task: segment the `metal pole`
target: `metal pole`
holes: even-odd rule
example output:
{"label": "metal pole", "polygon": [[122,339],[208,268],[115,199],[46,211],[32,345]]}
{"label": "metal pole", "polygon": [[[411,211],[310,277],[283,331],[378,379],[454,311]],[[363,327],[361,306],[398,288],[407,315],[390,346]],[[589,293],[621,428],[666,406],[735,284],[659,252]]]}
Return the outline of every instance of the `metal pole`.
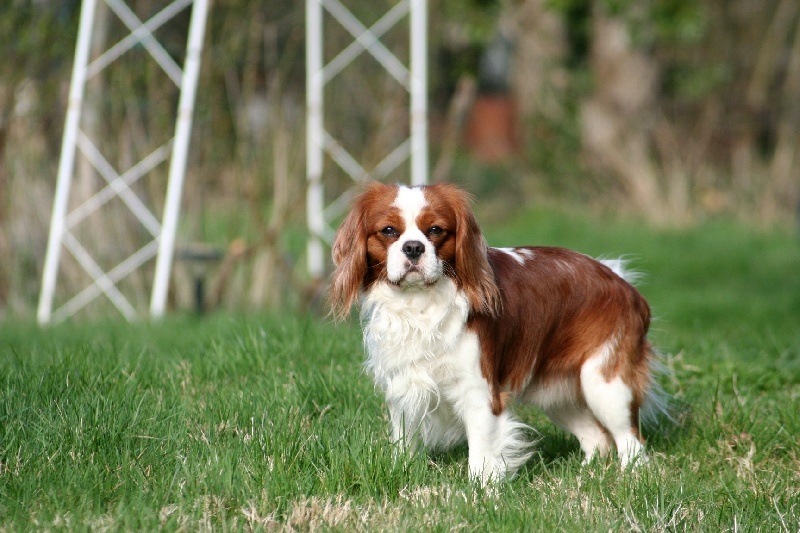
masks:
{"label": "metal pole", "polygon": [[70,190],[72,170],[74,165],[76,148],[76,138],[78,133],[83,96],[86,80],[86,68],[88,61],[92,31],[96,9],[96,0],[84,0],[82,4],[77,43],[74,60],[67,112],[61,150],[55,195],[51,219],[51,226],[45,260],[42,287],[37,314],[39,324],[50,323],[53,300],[64,231],[64,225]]}
{"label": "metal pole", "polygon": [[310,234],[307,249],[308,272],[314,278],[321,278],[324,274],[324,252],[322,240],[325,224],[322,176],[323,166],[323,71],[323,44],[322,8],[320,0],[306,0],[306,64],[307,134],[306,157],[308,189],[307,194],[307,222]]}
{"label": "metal pole", "polygon": [[411,73],[410,98],[411,174],[411,185],[419,185],[426,184],[428,180],[427,110],[427,0],[411,0],[410,19],[410,67]]}
{"label": "metal pole", "polygon": [[162,316],[165,311],[182,191],[191,134],[192,116],[201,61],[201,56],[208,9],[208,0],[195,0],[192,11],[186,55],[181,83],[181,93],[177,112],[175,142],[169,170],[168,187],[165,203],[158,255],[150,308],[151,316],[157,318]]}

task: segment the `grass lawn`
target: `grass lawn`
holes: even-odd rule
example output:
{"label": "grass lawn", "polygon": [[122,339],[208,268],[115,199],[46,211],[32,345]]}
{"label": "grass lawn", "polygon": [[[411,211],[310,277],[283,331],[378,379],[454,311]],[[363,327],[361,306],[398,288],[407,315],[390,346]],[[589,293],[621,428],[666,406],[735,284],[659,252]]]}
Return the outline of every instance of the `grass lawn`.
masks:
{"label": "grass lawn", "polygon": [[536,210],[486,232],[492,245],[551,244],[568,246],[593,255],[628,255],[646,276],[640,286],[658,316],[651,337],[661,348],[666,369],[662,385],[675,397],[676,423],[645,429],[652,462],[633,472],[621,472],[613,461],[581,466],[577,441],[556,430],[538,411],[524,411],[524,419],[540,431],[537,454],[517,477],[489,495],[466,479],[466,447],[444,454],[395,459],[388,443],[386,415],[381,399],[360,367],[363,356],[356,322],[335,326],[321,318],[295,316],[175,316],[154,325],[115,322],[63,325],[42,331],[25,322],[0,324],[0,531],[59,530],[165,530],[512,531],[799,531],[800,520],[800,242],[789,234],[757,232],[732,223],[714,222],[692,230],[661,230],[634,223]]}

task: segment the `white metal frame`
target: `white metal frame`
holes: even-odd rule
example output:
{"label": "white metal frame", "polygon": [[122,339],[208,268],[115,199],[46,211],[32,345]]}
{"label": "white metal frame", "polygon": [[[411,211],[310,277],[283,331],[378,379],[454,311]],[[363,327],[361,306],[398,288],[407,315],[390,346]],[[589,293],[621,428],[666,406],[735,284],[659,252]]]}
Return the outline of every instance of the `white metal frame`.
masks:
{"label": "white metal frame", "polygon": [[[150,311],[152,316],[159,317],[164,313],[173,254],[181,194],[185,173],[200,60],[208,10],[208,0],[175,0],[147,21],[143,23],[122,0],[103,0],[132,32],[89,63],[89,53],[98,0],[83,0],[64,132],[37,318],[41,324],[62,320],[77,312],[101,294],[105,294],[119,311],[128,319],[136,318],[136,310],[117,288],[116,283],[156,256],[156,265]],[[87,81],[137,44],[142,45],[181,91],[176,113],[175,136],[122,174],[118,173],[80,128],[84,89]],[[152,240],[107,272],[103,271],[88,251],[71,232],[72,228],[113,198],[120,198],[152,236]],[[166,197],[162,221],[158,220],[131,189],[132,184],[171,156]],[[62,247],[66,248],[94,281],[53,312],[53,303]],[[183,68],[178,66],[153,35],[154,31],[191,4],[192,11]],[[67,212],[76,153],[78,148],[108,184],[71,212]]]}
{"label": "white metal frame", "polygon": [[[325,264],[323,243],[331,243],[334,232],[329,223],[346,209],[353,194],[353,188],[325,207],[323,180],[324,157],[326,152],[339,167],[357,183],[370,179],[383,179],[409,157],[411,170],[410,182],[415,185],[428,183],[427,117],[427,0],[401,0],[368,29],[338,0],[306,0],[307,150],[307,222],[310,235],[307,248],[308,271],[313,278],[323,277]],[[363,168],[324,128],[324,91],[327,84],[359,55],[365,51],[372,55],[410,94],[410,136],[369,172]],[[324,65],[323,46],[323,8],[353,36],[354,41],[329,62]],[[405,16],[409,17],[410,58],[408,68],[380,42],[380,37]]]}

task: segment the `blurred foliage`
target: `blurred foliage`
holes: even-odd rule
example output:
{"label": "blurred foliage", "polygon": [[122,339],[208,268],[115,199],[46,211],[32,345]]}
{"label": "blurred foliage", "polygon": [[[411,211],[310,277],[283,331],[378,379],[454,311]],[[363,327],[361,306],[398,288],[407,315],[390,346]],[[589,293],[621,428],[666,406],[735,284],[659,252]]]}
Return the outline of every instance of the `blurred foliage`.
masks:
{"label": "blurred foliage", "polygon": [[[631,36],[637,46],[648,48],[680,47],[699,44],[707,36],[709,17],[706,7],[702,1],[668,0],[655,0],[648,2],[640,2],[636,0],[599,0],[609,15],[624,18],[628,23]],[[592,2],[585,0],[547,0],[548,7],[562,16],[569,36],[570,62],[573,67],[585,66],[589,54],[591,38]]]}
{"label": "blurred foliage", "polygon": [[[429,1],[430,167],[445,160],[446,178],[465,185],[500,216],[551,199],[593,204],[650,218],[665,205],[661,222],[686,223],[707,217],[735,215],[753,221],[784,224],[792,220],[799,197],[795,169],[800,156],[800,7],[794,0],[433,0]],[[305,117],[305,3],[294,0],[215,0],[208,21],[181,230],[183,240],[211,241],[222,249],[245,249],[230,277],[226,302],[242,301],[257,270],[255,258],[268,250],[283,266],[282,287],[291,287],[291,273],[302,268]],[[0,68],[0,257],[13,257],[0,266],[0,308],[30,309],[39,284],[81,4],[80,0],[6,0],[0,3],[0,42],[5,53]],[[112,163],[122,169],[170,136],[177,89],[139,45],[88,85],[86,101],[95,118],[86,125]],[[365,53],[336,76],[324,105],[329,132],[369,171],[396,147],[408,132],[407,93]],[[472,105],[486,87],[479,82],[480,66],[499,34],[510,39],[513,56],[509,96],[517,112],[513,155],[498,161],[483,161],[466,140]],[[607,130],[621,137],[606,147],[617,167],[590,151],[588,128],[592,104],[606,110]],[[187,9],[155,34],[178,63],[183,59],[189,13]],[[600,20],[624,23],[623,47],[601,65],[598,55]],[[328,61],[352,42],[352,37],[331,15],[325,14],[324,53]],[[375,23],[395,1],[343,2],[367,27]],[[167,171],[161,168],[137,185],[137,192],[159,211]],[[403,21],[380,39],[402,62],[408,58],[408,22]],[[330,157],[325,160],[326,194],[333,199],[353,183]],[[652,180],[652,204],[643,204],[632,192],[636,184],[619,169],[631,161],[632,175]],[[107,9],[103,41],[111,44],[128,34],[123,24]],[[166,6],[166,0],[128,0],[137,16],[145,20]],[[139,239],[138,229],[121,224],[129,239],[113,238],[113,245]],[[384,179],[405,181],[409,167],[404,163]],[[645,93],[631,111],[627,94]],[[285,177],[286,191],[275,180]],[[276,207],[278,192],[286,200]],[[457,98],[467,103],[458,111]]]}
{"label": "blurred foliage", "polygon": [[452,27],[455,27],[460,34],[460,38],[471,45],[485,46],[495,34],[497,21],[502,6],[500,0],[440,0],[438,17]]}
{"label": "blurred foliage", "polygon": [[33,76],[42,77],[56,66],[69,61],[73,53],[72,41],[77,30],[78,15],[80,0],[43,0],[38,2],[33,0],[7,0],[0,5],[0,35],[4,35],[3,42],[4,60],[1,67],[5,73],[16,76]]}

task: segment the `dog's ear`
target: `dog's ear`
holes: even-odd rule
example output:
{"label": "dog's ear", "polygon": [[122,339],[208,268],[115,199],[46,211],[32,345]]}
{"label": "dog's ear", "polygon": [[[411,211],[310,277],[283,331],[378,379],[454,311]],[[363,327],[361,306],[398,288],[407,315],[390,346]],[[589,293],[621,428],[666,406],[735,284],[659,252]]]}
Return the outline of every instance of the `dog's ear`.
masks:
{"label": "dog's ear", "polygon": [[367,191],[356,198],[352,208],[338,229],[332,247],[332,257],[335,268],[331,278],[330,295],[331,314],[338,320],[342,320],[347,317],[351,307],[357,299],[368,270],[367,257],[367,238],[365,221],[367,201]]}
{"label": "dog's ear", "polygon": [[499,313],[501,306],[500,294],[495,279],[494,274],[487,257],[487,245],[470,206],[471,199],[468,194],[453,186],[448,186],[448,195],[455,211],[456,221],[456,240],[455,263],[456,277],[461,287],[469,298],[472,309],[476,312],[493,316]]}

